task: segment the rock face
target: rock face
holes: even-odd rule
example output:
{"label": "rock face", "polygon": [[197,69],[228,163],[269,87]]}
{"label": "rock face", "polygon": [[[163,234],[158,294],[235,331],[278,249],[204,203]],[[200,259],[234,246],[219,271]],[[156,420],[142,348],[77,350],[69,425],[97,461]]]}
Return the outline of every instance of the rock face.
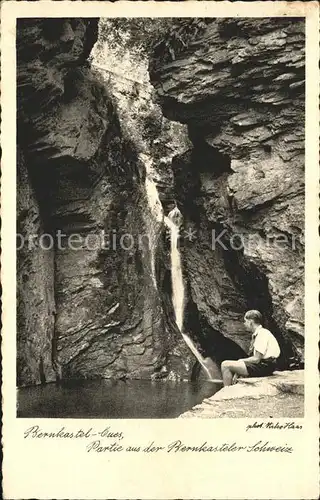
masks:
{"label": "rock face", "polygon": [[212,337],[224,335],[244,348],[248,347],[248,336],[243,330],[242,317],[246,308],[259,308],[264,314],[266,323],[278,337],[283,351],[282,364],[286,366],[303,358],[304,313],[303,307],[304,285],[304,252],[303,248],[304,206],[304,23],[298,19],[226,19],[186,20],[177,31],[173,30],[155,48],[150,70],[151,79],[157,91],[164,114],[169,118],[187,124],[193,148],[173,161],[176,193],[186,224],[197,231],[195,241],[184,243],[184,257],[186,278],[189,283],[191,301],[196,304],[203,332],[208,328]]}
{"label": "rock face", "polygon": [[152,250],[152,269],[162,305],[162,312],[165,316],[163,338],[175,338],[171,348],[167,354],[166,362],[158,375],[172,379],[190,379],[195,361],[193,356],[182,339],[173,319],[173,307],[171,299],[171,266],[169,233],[165,234],[164,217],[175,205],[172,164],[172,158],[190,147],[186,126],[169,120],[164,117],[159,106],[155,101],[155,91],[149,80],[148,66],[146,56],[139,56],[133,47],[129,49],[120,42],[115,45],[107,39],[101,43],[97,42],[91,54],[92,67],[100,73],[116,106],[122,132],[130,138],[146,171],[145,185],[149,208],[145,216],[147,220],[146,231]]}
{"label": "rock face", "polygon": [[[59,378],[129,377],[146,378],[162,376],[168,368],[176,373],[180,367],[170,368],[170,356],[177,342],[176,333],[169,326],[156,277],[165,274],[157,260],[159,251],[154,243],[162,240],[162,226],[156,222],[147,196],[146,183],[146,167],[127,132],[121,127],[116,108],[101,76],[85,63],[97,36],[97,20],[66,19],[30,20],[18,21],[17,53],[18,57],[18,142],[21,153],[18,165],[20,182],[18,222],[20,230],[26,237],[36,233],[38,247],[29,253],[23,248],[19,253],[18,284],[18,384],[23,385],[49,381]],[[143,236],[153,234],[152,246],[143,240]],[[45,232],[49,244],[38,244]]]}
{"label": "rock face", "polygon": [[147,164],[146,169],[151,181],[155,184],[163,210],[166,214],[173,208],[175,200],[174,195],[172,163],[172,158],[188,149],[191,145],[188,136],[187,126],[177,122],[170,121],[163,116],[160,106],[156,101],[155,91],[149,80],[149,76],[146,57],[137,58],[137,54],[128,50],[119,45],[116,51],[114,46],[105,41],[103,45],[104,51],[99,50],[99,43],[94,48],[91,55],[92,67],[100,73],[116,105],[120,123],[121,129],[129,135],[137,150]]}
{"label": "rock face", "polygon": [[[55,381],[55,374],[52,363],[52,343],[54,335],[54,317],[55,311],[54,288],[54,254],[53,249],[44,250],[35,246],[44,233],[44,223],[38,202],[31,183],[22,152],[18,149],[17,156],[18,172],[17,195],[17,247],[18,251],[17,268],[17,375],[18,385],[28,385],[45,381]],[[50,242],[47,237],[43,237],[44,246],[49,246]]]}

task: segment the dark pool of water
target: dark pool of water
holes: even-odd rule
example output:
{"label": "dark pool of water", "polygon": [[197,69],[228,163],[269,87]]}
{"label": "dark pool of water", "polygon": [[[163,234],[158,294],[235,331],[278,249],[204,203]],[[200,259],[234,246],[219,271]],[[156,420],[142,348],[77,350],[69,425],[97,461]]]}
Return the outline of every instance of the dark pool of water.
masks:
{"label": "dark pool of water", "polygon": [[209,382],[186,382],[133,380],[127,381],[96,380],[92,381],[71,381],[60,384],[49,384],[18,389],[17,402],[17,416],[27,418],[173,418],[186,411],[206,398],[212,396],[222,386]]}

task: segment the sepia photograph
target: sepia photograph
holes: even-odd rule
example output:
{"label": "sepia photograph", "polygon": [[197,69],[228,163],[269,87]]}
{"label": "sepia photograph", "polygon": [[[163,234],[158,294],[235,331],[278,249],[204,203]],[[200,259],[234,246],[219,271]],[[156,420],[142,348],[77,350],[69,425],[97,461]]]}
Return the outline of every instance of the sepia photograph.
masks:
{"label": "sepia photograph", "polygon": [[181,1],[7,1],[1,7],[1,185],[2,395],[3,495],[4,499],[137,500],[212,500],[317,500],[319,491],[319,281],[320,255],[318,227],[319,187],[319,2],[185,0]]}
{"label": "sepia photograph", "polygon": [[21,418],[137,418],[304,417],[304,363],[305,77],[305,18],[288,17],[247,17],[21,18],[16,23],[17,91],[17,251],[17,416]]}

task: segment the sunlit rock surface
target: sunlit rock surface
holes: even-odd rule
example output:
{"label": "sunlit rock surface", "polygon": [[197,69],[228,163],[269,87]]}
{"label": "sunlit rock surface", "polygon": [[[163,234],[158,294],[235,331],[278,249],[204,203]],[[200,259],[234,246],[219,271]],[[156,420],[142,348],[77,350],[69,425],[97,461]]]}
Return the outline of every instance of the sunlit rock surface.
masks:
{"label": "sunlit rock surface", "polygon": [[[54,334],[55,301],[54,296],[54,249],[45,250],[35,247],[37,241],[45,231],[44,222],[34,190],[31,184],[30,177],[25,164],[23,153],[18,148],[17,155],[17,247],[18,251],[17,268],[17,381],[19,385],[27,385],[55,380],[55,373],[53,368],[52,351],[52,345]],[[47,237],[42,240],[45,246],[51,244]]]}

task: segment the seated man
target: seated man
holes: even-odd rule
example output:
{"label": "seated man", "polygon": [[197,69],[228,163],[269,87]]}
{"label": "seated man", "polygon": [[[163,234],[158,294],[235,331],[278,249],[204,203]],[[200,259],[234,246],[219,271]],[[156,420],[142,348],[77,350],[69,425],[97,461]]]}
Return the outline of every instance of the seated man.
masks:
{"label": "seated man", "polygon": [[276,367],[276,361],[280,354],[280,348],[276,339],[270,331],[262,327],[262,316],[260,312],[256,310],[249,310],[244,317],[244,324],[246,329],[252,332],[252,337],[249,354],[254,353],[250,357],[233,361],[226,360],[222,362],[221,367],[224,386],[231,385],[234,377],[261,377],[271,375]]}

